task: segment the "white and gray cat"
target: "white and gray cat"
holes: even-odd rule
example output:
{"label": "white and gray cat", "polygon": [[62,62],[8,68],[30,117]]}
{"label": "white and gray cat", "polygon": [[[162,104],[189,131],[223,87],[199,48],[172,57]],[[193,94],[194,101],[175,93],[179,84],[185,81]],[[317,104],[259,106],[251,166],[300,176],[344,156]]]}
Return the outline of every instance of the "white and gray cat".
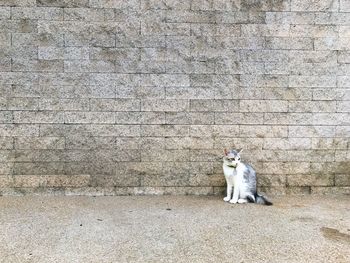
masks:
{"label": "white and gray cat", "polygon": [[[272,205],[272,203],[265,198],[257,193],[257,184],[256,173],[253,168],[249,165],[245,164],[241,161],[240,152],[243,150],[228,150],[230,151],[225,150],[225,155],[223,158],[223,169],[225,177],[227,184],[227,195],[224,199],[224,201],[232,203],[243,203],[252,202],[265,205]],[[232,193],[232,188],[233,189],[233,196]]]}

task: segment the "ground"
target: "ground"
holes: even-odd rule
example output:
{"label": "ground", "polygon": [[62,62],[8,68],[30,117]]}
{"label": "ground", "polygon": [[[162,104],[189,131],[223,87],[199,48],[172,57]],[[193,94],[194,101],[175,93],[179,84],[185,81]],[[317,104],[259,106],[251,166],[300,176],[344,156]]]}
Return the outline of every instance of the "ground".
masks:
{"label": "ground", "polygon": [[350,196],[335,196],[273,197],[274,205],[270,207],[252,204],[231,204],[223,202],[221,197],[187,196],[150,196],[104,197],[28,196],[24,197],[0,197],[0,262],[124,262],[287,262],[350,262]]}

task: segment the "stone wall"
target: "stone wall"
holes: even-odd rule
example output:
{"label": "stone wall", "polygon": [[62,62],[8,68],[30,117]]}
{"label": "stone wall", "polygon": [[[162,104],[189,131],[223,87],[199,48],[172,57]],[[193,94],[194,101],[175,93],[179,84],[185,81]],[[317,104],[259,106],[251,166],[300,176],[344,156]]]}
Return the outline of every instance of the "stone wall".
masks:
{"label": "stone wall", "polygon": [[258,173],[260,189],[268,193],[350,193],[350,187],[350,114],[350,0],[344,0],[124,0],[0,0],[0,194],[43,193],[88,194],[208,194],[221,193],[225,184],[222,173],[221,160],[224,148],[244,148],[243,159],[253,164]]}

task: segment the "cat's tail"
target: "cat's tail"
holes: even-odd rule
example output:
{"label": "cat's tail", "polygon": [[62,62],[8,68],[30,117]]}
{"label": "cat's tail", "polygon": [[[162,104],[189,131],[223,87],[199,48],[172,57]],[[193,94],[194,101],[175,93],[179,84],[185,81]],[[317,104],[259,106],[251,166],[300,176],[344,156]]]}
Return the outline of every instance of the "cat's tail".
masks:
{"label": "cat's tail", "polygon": [[249,199],[249,201],[259,204],[270,206],[274,204],[268,200],[263,196],[256,193],[254,197],[254,200],[252,196],[247,198]]}

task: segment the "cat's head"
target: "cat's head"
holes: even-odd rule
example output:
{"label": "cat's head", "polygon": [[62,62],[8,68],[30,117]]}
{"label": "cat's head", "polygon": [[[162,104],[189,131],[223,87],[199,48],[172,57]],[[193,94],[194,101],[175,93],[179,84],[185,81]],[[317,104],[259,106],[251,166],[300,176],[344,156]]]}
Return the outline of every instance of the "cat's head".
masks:
{"label": "cat's head", "polygon": [[226,150],[225,148],[224,152],[225,156],[224,154],[223,160],[225,165],[231,167],[236,168],[237,166],[241,161],[240,153],[241,153],[243,149],[237,150]]}

